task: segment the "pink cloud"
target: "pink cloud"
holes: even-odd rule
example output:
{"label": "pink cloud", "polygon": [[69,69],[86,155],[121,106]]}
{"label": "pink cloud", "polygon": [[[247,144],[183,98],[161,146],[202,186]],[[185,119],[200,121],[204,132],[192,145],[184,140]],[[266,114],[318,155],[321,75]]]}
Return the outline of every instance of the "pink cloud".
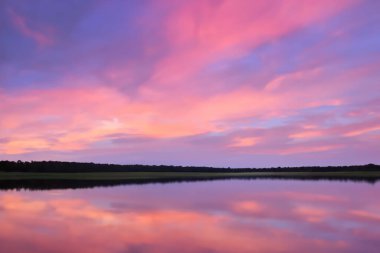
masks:
{"label": "pink cloud", "polygon": [[351,210],[350,213],[350,215],[354,216],[357,219],[367,220],[365,221],[380,223],[380,216],[378,212],[378,211],[373,212],[365,210]]}
{"label": "pink cloud", "polygon": [[49,27],[44,27],[34,28],[28,20],[24,17],[12,9],[9,9],[8,12],[10,16],[12,23],[23,36],[30,38],[36,42],[39,46],[48,46],[53,44],[54,40],[52,36],[52,29]]}
{"label": "pink cloud", "polygon": [[[144,153],[158,150],[169,153],[180,150],[190,157],[202,156],[201,164],[208,160],[207,153],[213,153],[216,161],[221,156],[235,157],[257,155],[274,155],[279,158],[297,155],[332,155],[356,146],[364,150],[377,145],[373,142],[379,138],[378,87],[378,60],[374,59],[352,67],[337,65],[348,60],[337,53],[328,55],[328,61],[320,55],[318,45],[313,52],[305,41],[314,40],[316,35],[321,43],[331,43],[329,21],[344,11],[354,9],[359,1],[278,1],[274,3],[266,1],[180,1],[175,4],[165,0],[149,2],[144,8],[144,12],[126,25],[138,25],[136,33],[125,30],[111,29],[106,38],[98,37],[92,24],[104,18],[101,14],[108,15],[100,9],[90,12],[66,26],[60,18],[58,27],[67,27],[58,34],[71,33],[62,42],[62,47],[53,55],[35,54],[27,71],[16,66],[6,87],[16,87],[17,92],[1,90],[0,153],[12,156],[38,152],[74,152],[78,154],[99,153],[129,153],[145,162]],[[41,46],[50,46],[54,41],[52,29],[9,8],[8,14],[14,27],[24,36],[33,40]],[[303,38],[295,41],[294,48],[305,42],[306,50],[302,45],[296,49],[298,61],[294,64],[285,51],[293,51],[292,36]],[[118,6],[104,3],[100,6],[111,9]],[[263,53],[268,46],[272,53]],[[19,73],[29,73],[20,78]],[[329,31],[325,39],[324,29]],[[118,22],[125,19],[117,16]],[[137,139],[150,141],[141,143]],[[54,70],[50,77],[50,67]]]}
{"label": "pink cloud", "polygon": [[[219,60],[232,59],[238,58],[244,55],[249,51],[265,43],[271,42],[307,26],[321,21],[353,5],[356,1],[347,1],[336,3],[329,1],[318,1],[318,3],[309,1],[291,1],[271,3],[264,1],[247,2],[243,1],[222,1],[217,3],[209,1],[181,4],[170,13],[166,22],[167,37],[171,44],[171,54],[162,59],[158,64],[153,79],[156,83],[164,86],[181,85],[183,80],[195,75],[197,71],[206,66]],[[297,15],[292,15],[293,11],[297,11]]]}
{"label": "pink cloud", "polygon": [[[0,125],[2,129],[1,138],[7,138],[0,147],[1,152],[9,154],[20,154],[35,151],[45,151],[49,150],[64,151],[82,150],[90,147],[95,143],[107,140],[107,136],[115,134],[133,135],[163,140],[210,133],[224,135],[228,139],[231,132],[237,132],[231,139],[223,143],[222,149],[238,152],[260,154],[278,154],[283,155],[326,152],[344,147],[348,141],[367,133],[376,133],[379,123],[374,113],[369,120],[359,123],[355,123],[363,118],[363,114],[352,114],[353,123],[343,125],[338,123],[327,127],[322,125],[320,121],[304,121],[285,127],[256,127],[249,122],[263,122],[281,117],[290,118],[298,114],[303,115],[302,110],[315,108],[321,106],[331,106],[337,109],[344,108],[344,104],[349,102],[349,98],[342,97],[342,92],[355,87],[355,79],[346,80],[344,87],[337,84],[337,80],[343,80],[339,74],[329,82],[323,84],[324,90],[317,84],[321,77],[313,75],[296,75],[299,82],[307,81],[310,85],[302,90],[286,85],[281,85],[282,93],[275,90],[259,89],[248,86],[239,86],[232,90],[208,95],[198,94],[188,94],[186,89],[169,92],[153,84],[140,90],[138,96],[132,97],[121,92],[118,87],[108,86],[99,81],[78,77],[67,77],[60,82],[72,84],[53,88],[37,90],[24,89],[16,94],[3,92],[1,108],[3,115]],[[251,134],[241,136],[237,133],[252,130]],[[327,112],[325,120],[335,116]],[[239,123],[239,119],[248,119],[248,121]],[[372,102],[371,106],[376,108],[377,104]],[[242,125],[236,130],[236,124]],[[343,74],[350,76],[350,71]],[[318,70],[322,76],[325,72]],[[328,90],[328,96],[324,95]]]}

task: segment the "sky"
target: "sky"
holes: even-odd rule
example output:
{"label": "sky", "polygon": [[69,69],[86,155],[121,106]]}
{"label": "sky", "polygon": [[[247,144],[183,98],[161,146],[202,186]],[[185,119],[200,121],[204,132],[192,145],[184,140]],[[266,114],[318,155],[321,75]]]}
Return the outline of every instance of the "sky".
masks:
{"label": "sky", "polygon": [[0,0],[0,160],[52,160],[130,164],[198,165],[229,167],[254,167],[363,164],[380,162],[380,1],[374,0],[302,0],[193,0],[86,0],[82,1],[18,0]]}

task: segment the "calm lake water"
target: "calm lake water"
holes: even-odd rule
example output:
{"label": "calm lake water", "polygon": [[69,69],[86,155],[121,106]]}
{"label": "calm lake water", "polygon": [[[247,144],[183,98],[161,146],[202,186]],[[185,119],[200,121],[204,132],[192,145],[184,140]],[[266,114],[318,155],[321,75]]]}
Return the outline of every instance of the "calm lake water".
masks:
{"label": "calm lake water", "polygon": [[50,253],[54,252],[109,253],[173,252],[177,253],[196,252],[306,252],[310,253],[321,252],[380,252],[380,184],[357,183],[352,182],[274,180],[227,180],[221,181],[161,184],[129,185],[115,187],[71,190],[27,191],[0,191],[0,252],[15,253],[27,252]]}

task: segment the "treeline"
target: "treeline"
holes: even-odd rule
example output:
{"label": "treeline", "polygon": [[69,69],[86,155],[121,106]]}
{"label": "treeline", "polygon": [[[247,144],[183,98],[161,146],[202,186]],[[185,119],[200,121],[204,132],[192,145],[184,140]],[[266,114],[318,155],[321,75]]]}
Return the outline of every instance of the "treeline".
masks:
{"label": "treeline", "polygon": [[376,171],[380,172],[380,166],[374,164],[346,166],[334,166],[320,167],[316,166],[300,167],[287,167],[265,168],[222,168],[206,167],[184,166],[151,165],[127,165],[107,164],[85,163],[70,162],[48,161],[33,161],[29,162],[17,161],[18,162],[10,161],[0,161],[0,171],[5,172],[43,172],[47,173],[51,172],[68,173],[102,172],[201,172],[208,172],[206,173],[215,172],[231,173],[242,172],[343,172],[366,171]]}

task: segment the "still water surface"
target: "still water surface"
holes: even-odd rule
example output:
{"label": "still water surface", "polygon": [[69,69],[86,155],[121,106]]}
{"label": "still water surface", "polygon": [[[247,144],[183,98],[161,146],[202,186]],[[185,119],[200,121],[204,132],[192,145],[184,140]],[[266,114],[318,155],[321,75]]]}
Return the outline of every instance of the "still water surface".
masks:
{"label": "still water surface", "polygon": [[273,180],[223,180],[221,181],[161,184],[131,185],[113,187],[75,190],[27,191],[0,191],[0,252],[19,253],[24,252],[37,253],[70,253],[75,252],[88,253],[195,252],[312,252],[380,252],[380,184],[357,183],[353,182]]}

